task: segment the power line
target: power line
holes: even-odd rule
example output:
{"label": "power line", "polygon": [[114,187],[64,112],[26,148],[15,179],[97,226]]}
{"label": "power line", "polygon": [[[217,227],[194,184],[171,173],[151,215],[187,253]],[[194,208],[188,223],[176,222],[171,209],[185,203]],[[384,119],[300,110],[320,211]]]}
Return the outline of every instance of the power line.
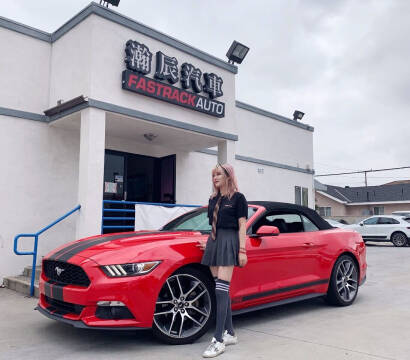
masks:
{"label": "power line", "polygon": [[405,166],[401,167],[392,168],[378,169],[374,169],[350,172],[337,173],[329,174],[325,174],[315,175],[316,177],[331,176],[336,176],[354,174],[360,174],[364,173],[365,177],[365,184],[366,188],[368,186],[367,179],[367,173],[393,170],[405,169],[409,169],[410,167],[410,166]]}
{"label": "power line", "polygon": [[361,170],[362,171],[347,172],[339,173],[325,174],[315,175],[315,177],[326,176],[332,176],[350,174],[364,173],[371,172],[375,172],[392,170],[407,169],[409,169],[410,167],[410,166],[404,166],[402,167],[391,168],[379,169]]}

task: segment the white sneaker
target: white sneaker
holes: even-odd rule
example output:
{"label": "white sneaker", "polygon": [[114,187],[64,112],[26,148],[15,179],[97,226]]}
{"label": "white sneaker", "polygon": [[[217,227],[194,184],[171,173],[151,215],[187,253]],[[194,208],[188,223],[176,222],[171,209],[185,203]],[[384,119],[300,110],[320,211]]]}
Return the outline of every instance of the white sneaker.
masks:
{"label": "white sneaker", "polygon": [[238,343],[238,339],[237,336],[233,335],[230,335],[226,329],[223,335],[223,341],[225,345],[234,345]]}
{"label": "white sneaker", "polygon": [[215,357],[219,355],[224,352],[225,348],[225,344],[223,342],[219,342],[214,338],[213,338],[210,345],[207,348],[204,352],[202,356],[205,358],[210,358]]}

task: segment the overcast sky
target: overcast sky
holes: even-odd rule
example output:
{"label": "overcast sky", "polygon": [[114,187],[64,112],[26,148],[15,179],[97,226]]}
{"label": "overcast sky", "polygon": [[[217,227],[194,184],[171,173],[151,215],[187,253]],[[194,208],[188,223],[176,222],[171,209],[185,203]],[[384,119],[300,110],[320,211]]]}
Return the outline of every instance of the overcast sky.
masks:
{"label": "overcast sky", "polygon": [[[225,0],[172,0],[148,0],[121,0],[119,7],[112,9],[224,60],[226,52],[233,39],[248,45],[251,49],[239,70],[236,80],[236,99],[288,117],[297,109],[307,113],[302,121],[314,126],[314,167],[317,174],[331,173],[358,170],[410,166],[410,100],[410,43],[407,37],[410,32],[410,1],[404,0]],[[0,15],[51,33],[89,4],[89,0],[14,0],[1,2]],[[402,179],[410,179],[410,169],[368,174],[369,186]],[[337,185],[363,186],[364,175],[343,176],[318,178],[321,182]]]}

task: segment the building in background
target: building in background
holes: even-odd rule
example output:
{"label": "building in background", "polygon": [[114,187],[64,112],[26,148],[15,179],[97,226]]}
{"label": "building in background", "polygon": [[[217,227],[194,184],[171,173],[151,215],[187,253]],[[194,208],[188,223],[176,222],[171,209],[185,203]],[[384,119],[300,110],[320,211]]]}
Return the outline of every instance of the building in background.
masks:
{"label": "building in background", "polygon": [[340,219],[346,220],[349,223],[356,223],[361,220],[372,215],[379,215],[390,214],[394,211],[406,211],[410,210],[410,183],[404,182],[397,182],[376,186],[358,187],[325,185],[315,180],[315,206],[320,215],[327,218]]}
{"label": "building in background", "polygon": [[[13,237],[19,233],[34,233],[77,205],[81,204],[81,210],[41,235],[39,246],[39,256],[64,243],[74,239],[101,233],[103,199],[206,205],[211,191],[210,171],[219,162],[230,162],[236,167],[241,191],[251,200],[265,200],[301,203],[313,207],[313,127],[235,100],[235,79],[237,67],[107,8],[91,3],[52,34],[0,17],[0,122],[2,129],[0,136],[2,205],[0,209],[0,280],[6,274],[18,273],[31,260],[27,257],[18,257],[13,254]],[[22,250],[32,250],[32,239],[22,241]]]}

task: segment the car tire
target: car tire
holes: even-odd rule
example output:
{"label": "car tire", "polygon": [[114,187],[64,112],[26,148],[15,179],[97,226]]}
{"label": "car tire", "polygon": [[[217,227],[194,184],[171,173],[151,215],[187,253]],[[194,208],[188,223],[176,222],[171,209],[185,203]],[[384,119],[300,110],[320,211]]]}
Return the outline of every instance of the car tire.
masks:
{"label": "car tire", "polygon": [[407,245],[408,239],[406,235],[402,232],[396,232],[392,234],[390,239],[394,246],[398,247],[402,247]]}
{"label": "car tire", "polygon": [[176,345],[188,344],[193,342],[202,336],[214,322],[215,316],[216,303],[214,289],[215,287],[213,279],[199,269],[191,267],[184,267],[173,274],[166,280],[161,289],[156,303],[152,328],[154,336],[165,343]]}
{"label": "car tire", "polygon": [[352,304],[357,296],[359,285],[359,269],[354,259],[348,255],[343,255],[338,258],[333,268],[330,280],[327,294],[325,297],[326,302],[332,305],[341,306],[348,306]]}

